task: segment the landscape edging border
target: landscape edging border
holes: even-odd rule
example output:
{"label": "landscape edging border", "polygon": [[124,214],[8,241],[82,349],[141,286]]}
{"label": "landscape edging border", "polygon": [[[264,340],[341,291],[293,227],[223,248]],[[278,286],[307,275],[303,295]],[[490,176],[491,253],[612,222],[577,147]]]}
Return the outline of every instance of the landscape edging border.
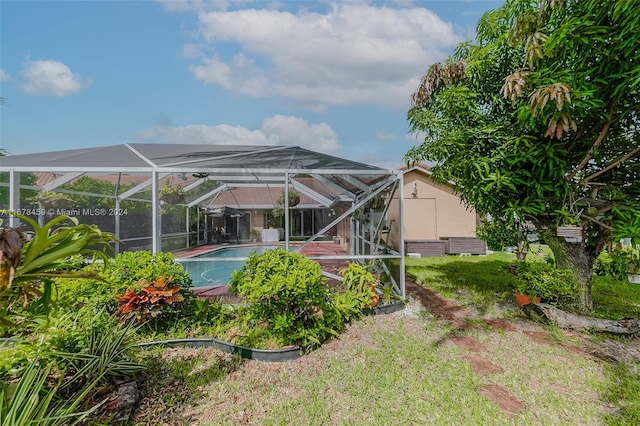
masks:
{"label": "landscape edging border", "polygon": [[187,339],[176,339],[147,342],[138,344],[139,347],[164,346],[173,347],[191,347],[195,348],[206,347],[204,348],[213,347],[221,351],[232,354],[237,354],[244,358],[268,362],[282,362],[297,359],[304,355],[303,349],[299,346],[281,349],[268,350],[264,349],[249,348],[213,338],[189,338]]}
{"label": "landscape edging border", "polygon": [[[213,338],[189,338],[187,339],[175,339],[147,342],[138,344],[139,347],[165,346],[174,348],[177,347],[190,347],[194,348],[207,347],[214,347],[219,350],[227,353],[239,355],[244,358],[267,362],[283,362],[298,359],[307,353],[310,347],[304,348],[298,346],[281,349],[259,349],[246,347]],[[372,309],[365,310],[365,314],[389,314],[405,308],[405,302],[397,302],[391,304],[375,307]]]}

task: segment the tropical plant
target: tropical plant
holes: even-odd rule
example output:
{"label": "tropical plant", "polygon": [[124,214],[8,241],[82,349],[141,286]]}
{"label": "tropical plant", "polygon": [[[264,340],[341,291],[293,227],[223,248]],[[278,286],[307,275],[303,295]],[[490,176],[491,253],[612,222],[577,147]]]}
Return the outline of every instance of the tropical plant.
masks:
{"label": "tropical plant", "polygon": [[109,314],[115,313],[120,306],[115,296],[124,294],[129,287],[139,290],[143,287],[138,284],[143,280],[152,282],[163,276],[173,278],[172,284],[180,288],[180,295],[185,299],[181,302],[175,302],[164,308],[161,315],[157,317],[149,325],[157,329],[167,326],[171,323],[191,314],[192,302],[197,296],[191,290],[192,282],[189,275],[180,264],[176,262],[173,254],[163,252],[154,254],[149,251],[122,252],[114,258],[107,261],[103,269],[96,265],[87,265],[84,270],[99,272],[99,279],[78,280],[60,279],[55,279],[57,292],[53,294],[58,310],[65,312],[77,313],[83,317],[82,321],[90,321],[97,312],[104,307]]}
{"label": "tropical plant", "polygon": [[390,282],[382,283],[379,288],[384,304],[390,304],[393,299],[400,300],[401,302],[402,298],[396,294],[393,283],[389,281]]}
{"label": "tropical plant", "polygon": [[192,302],[193,306],[192,311],[192,315],[189,319],[190,322],[194,321],[200,324],[206,324],[215,322],[215,319],[222,316],[222,304],[216,299],[212,300],[206,299],[194,299]]}
{"label": "tropical plant", "polygon": [[355,262],[351,262],[347,267],[339,272],[343,277],[343,284],[345,291],[351,295],[354,299],[359,301],[359,309],[365,309],[377,306],[379,301],[379,296],[375,289],[379,283],[376,277],[364,266]]}
{"label": "tropical plant", "polygon": [[[61,325],[57,323],[57,331],[40,340],[38,345],[24,343],[19,346],[28,353],[17,360],[23,365],[15,365],[7,372],[3,372],[3,379],[0,383],[0,425],[27,425],[38,424],[49,425],[76,424],[86,421],[87,417],[94,414],[108,400],[100,396],[105,385],[115,385],[117,379],[137,373],[147,367],[131,360],[133,352],[137,347],[133,340],[135,330],[130,327],[121,327],[103,311],[98,313],[90,324],[80,324],[74,321]],[[3,350],[3,354],[19,355],[19,352]]]}
{"label": "tropical plant", "polygon": [[[79,224],[77,219],[64,216],[56,217],[41,227],[33,220],[25,216],[15,215],[32,227],[34,232],[27,234],[18,228],[3,229],[0,235],[0,248],[2,252],[0,258],[0,327],[14,324],[8,318],[13,308],[19,307],[23,309],[40,307],[43,313],[48,315],[52,292],[52,279],[57,277],[70,278],[93,278],[98,277],[97,271],[77,270],[77,262],[68,260],[74,255],[91,256],[107,262],[109,245],[115,238],[112,234],[103,232],[93,225]],[[64,221],[71,221],[74,226],[63,226]]]}
{"label": "tropical plant", "polygon": [[[84,331],[85,342],[78,351],[67,351],[62,348],[53,347],[48,355],[57,360],[58,364],[66,368],[65,381],[60,387],[63,392],[73,394],[82,388],[84,384],[95,380],[108,381],[132,375],[145,369],[144,365],[132,361],[132,355],[137,347],[134,338],[136,330],[129,325],[125,327],[110,323],[107,328],[89,326]],[[98,316],[105,314],[101,312]]]}
{"label": "tropical plant", "polygon": [[[640,106],[640,52],[637,48],[640,43],[640,1],[556,0],[507,0],[499,9],[484,14],[478,23],[476,41],[462,43],[445,63],[431,65],[412,97],[413,105],[407,114],[411,130],[424,136],[424,142],[407,153],[407,161],[431,160],[437,164],[430,170],[437,181],[452,181],[462,200],[480,213],[500,217],[516,215],[533,223],[552,250],[560,267],[570,270],[581,285],[580,300],[583,311],[592,311],[591,286],[592,266],[601,249],[613,236],[640,237],[640,221],[625,221],[622,212],[638,212],[640,208],[640,127],[636,124]],[[583,242],[572,243],[556,236],[556,228],[566,222],[569,217],[582,228]]]}
{"label": "tropical plant", "polygon": [[378,194],[374,196],[366,203],[366,210],[370,209],[377,210],[384,208],[386,201],[386,197],[382,194]]}
{"label": "tropical plant", "polygon": [[157,317],[162,314],[165,309],[174,303],[180,302],[184,300],[183,296],[180,294],[181,288],[178,286],[172,286],[173,277],[166,278],[164,275],[149,283],[146,279],[140,280],[135,287],[130,288],[122,295],[116,297],[120,304],[120,308],[115,312],[122,323],[131,320],[138,324],[146,322]]}
{"label": "tropical plant", "polygon": [[35,359],[26,368],[16,383],[0,382],[0,424],[10,426],[44,425],[42,426],[75,425],[80,424],[105,403],[106,399],[83,411],[83,405],[91,394],[95,391],[99,380],[95,379],[84,386],[81,392],[66,398],[60,398],[60,382],[51,387],[47,384],[54,369],[52,362],[42,367],[40,359]]}
{"label": "tropical plant", "polygon": [[102,274],[102,278],[116,287],[113,289],[119,292],[134,285],[143,279],[152,281],[162,276],[173,277],[173,283],[178,286],[184,291],[189,289],[192,285],[192,281],[189,274],[185,271],[183,266],[175,261],[175,256],[171,253],[162,252],[153,254],[151,251],[136,251],[134,252],[124,252],[117,255],[109,264]]}

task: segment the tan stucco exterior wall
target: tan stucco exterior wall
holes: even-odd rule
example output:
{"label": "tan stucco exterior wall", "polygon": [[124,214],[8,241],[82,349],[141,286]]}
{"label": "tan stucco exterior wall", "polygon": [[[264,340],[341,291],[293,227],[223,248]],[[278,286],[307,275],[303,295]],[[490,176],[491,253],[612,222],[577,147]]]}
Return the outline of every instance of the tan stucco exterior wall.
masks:
{"label": "tan stucco exterior wall", "polygon": [[[440,185],[431,181],[428,174],[418,169],[405,173],[403,182],[404,188],[404,234],[405,240],[413,240],[438,239],[442,237],[475,237],[476,223],[476,213],[472,210],[467,210],[458,197],[453,193],[450,185]],[[397,248],[399,237],[398,204],[397,200],[390,205],[387,215],[388,220],[394,220],[389,237],[389,243]]]}
{"label": "tan stucco exterior wall", "polygon": [[259,231],[260,233],[264,228],[264,210],[260,210],[255,209],[251,210],[250,209],[251,217],[251,227]]}

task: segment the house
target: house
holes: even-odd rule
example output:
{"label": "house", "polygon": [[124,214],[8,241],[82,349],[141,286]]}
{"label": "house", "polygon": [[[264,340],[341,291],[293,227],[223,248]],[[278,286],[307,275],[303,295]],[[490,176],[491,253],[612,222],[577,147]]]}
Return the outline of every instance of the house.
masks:
{"label": "house", "polygon": [[[193,223],[191,231],[205,233],[197,240],[207,242],[216,240],[215,230],[224,229],[227,240],[240,241],[248,241],[256,236],[252,231],[260,235],[264,229],[274,228],[279,230],[279,239],[284,239],[284,216],[274,217],[273,210],[284,191],[284,184],[280,183],[248,185],[231,183],[226,185],[226,189],[199,203],[202,224],[199,228]],[[290,227],[290,237],[301,240],[311,236],[323,228],[351,205],[351,199],[347,198],[336,188],[315,178],[307,177],[296,177],[291,180],[290,191],[296,192],[299,197],[299,204],[291,206]],[[119,184],[128,188],[146,182],[149,178],[142,175],[120,174],[104,174],[88,176],[100,182],[108,182],[114,185]],[[169,186],[194,187],[198,179],[191,174],[174,174],[166,176],[161,180],[161,184]],[[338,236],[340,241],[346,241],[350,230],[348,220],[339,223],[324,234],[321,239],[332,240],[334,236]],[[46,189],[54,185],[64,174],[36,172],[36,186]],[[166,233],[180,232],[184,227],[184,217],[173,218],[171,214],[165,214],[163,228]],[[93,217],[89,221],[112,233],[114,229],[113,218]],[[137,236],[134,231],[148,224],[143,218],[137,218],[144,223],[138,223],[135,230],[126,228],[124,237]],[[229,208],[241,211],[241,215],[232,214],[216,215],[215,210],[222,208]],[[211,188],[202,188],[201,193],[205,193]],[[192,200],[200,195],[191,195]]]}
{"label": "house", "polygon": [[[404,228],[405,249],[407,253],[416,252],[426,256],[462,253],[485,254],[485,242],[476,238],[475,230],[479,220],[475,211],[465,206],[453,191],[453,185],[448,183],[442,184],[435,183],[431,178],[430,166],[418,162],[412,166],[402,168],[403,172]],[[389,244],[398,247],[399,231],[398,203],[391,203],[387,216],[387,223],[390,224]],[[398,198],[399,190],[394,197]]]}
{"label": "house", "polygon": [[[225,206],[244,211],[244,216],[237,218],[230,217],[218,219],[213,225],[227,227],[242,240],[248,239],[250,231],[254,229],[260,233],[263,229],[276,228],[282,231],[284,227],[284,217],[274,217],[273,210],[278,200],[284,192],[284,185],[249,186],[231,187],[202,205],[208,208],[219,208]],[[294,238],[310,237],[320,230],[334,218],[337,211],[341,211],[346,209],[340,199],[338,191],[323,184],[314,178],[297,177],[292,179],[292,186],[290,191],[295,191],[299,196],[299,203],[291,208],[290,227],[290,235]],[[337,234],[334,228],[330,236]]]}

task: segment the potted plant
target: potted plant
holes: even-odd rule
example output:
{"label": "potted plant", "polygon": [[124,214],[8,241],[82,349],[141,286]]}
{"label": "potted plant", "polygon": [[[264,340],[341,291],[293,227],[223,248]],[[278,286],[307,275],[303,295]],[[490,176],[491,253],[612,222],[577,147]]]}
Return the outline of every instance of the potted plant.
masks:
{"label": "potted plant", "polygon": [[257,242],[261,235],[259,231],[255,228],[254,228],[250,231],[251,239],[252,237],[252,242]]}
{"label": "potted plant", "polygon": [[[298,193],[294,191],[288,191],[288,197],[289,209],[298,205],[300,201],[300,197]],[[285,202],[285,193],[283,192],[278,199],[276,204],[282,206],[283,209]]]}
{"label": "potted plant", "polygon": [[[298,193],[294,191],[289,191],[288,193],[289,203],[289,207],[294,207],[298,205],[300,201],[300,197]],[[284,192],[282,196],[283,200],[283,205],[284,203]]]}
{"label": "potted plant", "polygon": [[636,284],[640,284],[640,246],[636,245],[629,250],[627,257],[626,271],[628,275],[628,282]]}
{"label": "potted plant", "polygon": [[518,278],[514,287],[516,295],[516,301],[521,308],[525,305],[531,303],[539,303],[543,299],[547,302],[553,304],[560,304],[572,299],[576,296],[578,288],[576,283],[570,271],[556,268],[554,265],[539,262],[531,263],[522,261],[516,270]]}
{"label": "potted plant", "polygon": [[[284,216],[285,210],[284,212],[285,202],[285,193],[283,192],[275,204],[272,213],[273,218],[278,218]],[[288,194],[289,208],[295,207],[299,204],[300,200],[299,194],[294,191],[289,191]]]}
{"label": "potted plant", "polygon": [[179,204],[184,202],[186,197],[186,193],[184,189],[180,186],[170,186],[165,184],[160,190],[159,195],[160,200],[168,204]]}
{"label": "potted plant", "polygon": [[583,236],[583,230],[581,226],[571,224],[567,225],[562,225],[556,228],[556,236],[564,238],[566,242],[573,243],[578,243],[582,242]]}
{"label": "potted plant", "polygon": [[370,199],[366,204],[366,209],[380,210],[380,209],[384,208],[386,201],[385,197],[381,194],[378,194]]}

